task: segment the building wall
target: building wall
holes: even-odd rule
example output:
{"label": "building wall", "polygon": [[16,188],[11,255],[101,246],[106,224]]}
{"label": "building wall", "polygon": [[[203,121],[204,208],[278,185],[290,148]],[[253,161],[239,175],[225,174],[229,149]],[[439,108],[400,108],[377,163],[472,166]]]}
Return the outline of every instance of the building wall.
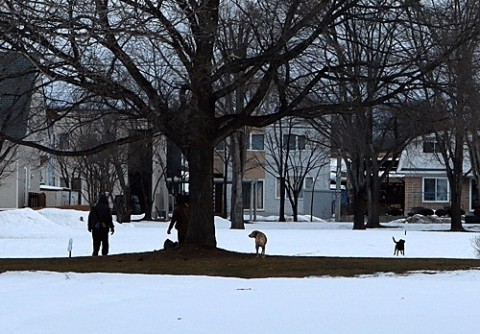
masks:
{"label": "building wall", "polygon": [[[246,163],[243,183],[252,185],[257,180],[263,183],[263,190],[262,194],[263,208],[251,209],[245,209],[245,214],[255,214],[265,216],[278,216],[280,204],[280,199],[278,195],[277,182],[277,178],[275,175],[275,171],[270,169],[266,163],[266,159],[273,159],[273,153],[269,151],[269,145],[265,142],[264,150],[247,150],[246,155]],[[329,192],[330,180],[330,176],[329,155],[327,150],[324,154],[325,161],[319,162],[319,165],[311,170],[308,176],[316,179],[315,186],[315,191],[325,191]],[[215,157],[215,171],[221,174],[223,171],[223,151],[218,151]],[[310,212],[310,205],[308,205],[308,212],[305,210],[304,199],[300,198],[298,204],[298,213],[302,215]],[[230,212],[231,198],[231,184],[229,183],[226,188],[227,204],[227,216]],[[290,201],[286,197],[285,204],[285,214],[290,217],[293,213]],[[267,132],[273,130],[268,128],[262,129],[253,129],[251,134],[267,134]],[[308,129],[302,126],[299,130],[294,132],[299,135]],[[228,177],[231,181],[231,170],[228,170]],[[307,150],[303,150],[305,156],[308,157]],[[274,165],[274,161],[270,161],[270,165]],[[317,201],[323,201],[319,196]],[[267,173],[266,168],[270,170]]]}
{"label": "building wall", "polygon": [[0,209],[9,209],[23,207],[24,203],[24,195],[25,193],[23,184],[25,179],[24,175],[20,175],[15,172],[15,173],[1,179],[0,182]]}
{"label": "building wall", "polygon": [[[43,96],[34,90],[36,77],[34,74],[32,65],[27,57],[15,52],[2,52],[0,58],[0,65],[3,77],[0,81],[0,123],[3,132],[14,138],[24,138],[33,127],[27,126],[27,122],[31,124],[39,105],[43,104]],[[1,160],[2,170],[0,177],[0,209],[22,208],[28,204],[28,192],[39,192],[38,183],[37,162],[34,157],[38,156],[33,149],[25,147],[18,147],[13,156]],[[5,166],[7,160],[12,161]]]}
{"label": "building wall", "polygon": [[22,208],[28,206],[28,192],[40,192],[39,181],[40,174],[34,160],[30,158],[35,156],[31,149],[24,147],[20,147],[17,152],[17,157],[16,161],[9,165],[8,172],[0,177],[0,209],[5,209]]}
{"label": "building wall", "polygon": [[[434,210],[438,209],[442,209],[449,206],[449,201],[443,202],[423,202],[423,177],[417,176],[405,176],[405,212],[411,211],[413,207],[422,207],[429,208]],[[461,200],[462,204],[462,208],[466,210],[471,210],[470,205],[470,191],[471,191],[469,179],[465,179],[462,190],[462,196]]]}

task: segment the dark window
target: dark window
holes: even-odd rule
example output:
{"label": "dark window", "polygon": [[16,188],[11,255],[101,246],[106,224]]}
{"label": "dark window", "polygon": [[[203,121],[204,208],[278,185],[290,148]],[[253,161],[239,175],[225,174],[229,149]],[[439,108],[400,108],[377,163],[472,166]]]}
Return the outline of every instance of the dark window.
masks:
{"label": "dark window", "polygon": [[426,153],[440,153],[440,145],[437,143],[439,142],[431,141],[427,141],[423,143],[423,152]]}
{"label": "dark window", "polygon": [[249,149],[252,150],[263,151],[264,149],[264,134],[251,134],[250,139],[251,139],[250,142]]}
{"label": "dark window", "polygon": [[423,196],[424,201],[442,202],[446,202],[449,200],[448,195],[448,180],[445,178],[424,178],[424,198]]}
{"label": "dark window", "polygon": [[[263,180],[259,180],[255,182],[247,181],[242,182],[243,202],[244,209],[250,209],[252,201],[255,200],[256,202],[256,209],[262,210],[264,209],[263,194],[264,193],[263,188]],[[255,194],[252,190],[253,186],[255,190]],[[251,197],[254,196],[254,198]]]}
{"label": "dark window", "polygon": [[226,147],[225,141],[221,141],[223,142],[218,143],[215,148],[216,151],[224,151],[225,149],[225,145]]}
{"label": "dark window", "polygon": [[304,135],[301,135],[297,136],[297,146],[298,150],[305,150],[306,144],[306,139]]}
{"label": "dark window", "polygon": [[305,150],[306,144],[306,139],[304,135],[297,135],[291,134],[289,135],[283,135],[283,147],[286,151],[286,149],[293,150]]}

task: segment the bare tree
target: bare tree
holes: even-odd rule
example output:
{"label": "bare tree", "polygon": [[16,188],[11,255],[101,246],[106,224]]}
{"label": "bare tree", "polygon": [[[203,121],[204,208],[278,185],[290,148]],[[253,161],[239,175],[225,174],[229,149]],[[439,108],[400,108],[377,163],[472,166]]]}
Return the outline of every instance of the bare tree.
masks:
{"label": "bare tree", "polygon": [[[267,128],[265,142],[265,159],[257,159],[257,164],[265,169],[266,172],[271,175],[278,181],[278,185],[280,202],[280,211],[284,206],[285,196],[288,197],[293,213],[293,217],[294,221],[298,221],[298,206],[299,198],[303,192],[306,177],[318,174],[318,170],[325,166],[329,161],[328,152],[316,133],[304,121],[300,121],[292,118],[287,118],[279,122],[275,123]],[[282,190],[284,193],[282,197]]]}
{"label": "bare tree", "polygon": [[[412,136],[421,133],[422,124],[421,119],[425,119],[431,109],[427,108],[424,115],[418,118],[417,105],[426,98],[422,90],[430,82],[424,78],[446,60],[471,35],[465,31],[457,36],[457,44],[448,48],[431,52],[436,43],[430,38],[429,29],[436,29],[437,25],[424,21],[424,13],[428,10],[417,3],[411,3],[411,6],[401,6],[380,0],[366,1],[378,10],[373,12],[365,7],[353,7],[351,10],[355,19],[342,21],[341,25],[336,25],[326,39],[325,56],[331,67],[339,67],[337,84],[330,87],[328,91],[331,99],[342,101],[350,106],[349,112],[336,115],[331,118],[333,132],[332,141],[346,162],[352,194],[354,221],[354,229],[364,229],[366,225],[364,215],[368,211],[368,226],[373,227],[379,226],[378,209],[379,183],[391,167],[391,163]],[[388,141],[383,140],[386,133],[390,137]],[[381,167],[386,170],[383,174],[379,173]],[[400,72],[406,76],[400,77]],[[410,126],[406,121],[415,126]]]}
{"label": "bare tree", "polygon": [[[376,95],[354,94],[348,99],[332,99],[331,88],[344,81],[351,64],[331,62],[332,48],[326,50],[326,38],[335,31],[333,27],[353,20],[382,21],[390,9],[409,8],[410,2],[393,4],[364,1],[270,1],[204,0],[200,1],[156,0],[137,1],[125,0],[40,0],[32,2],[21,0],[4,0],[0,5],[0,39],[2,48],[19,51],[28,56],[45,79],[44,88],[59,88],[63,92],[58,98],[73,105],[80,105],[100,96],[111,112],[145,123],[153,133],[162,133],[179,147],[187,158],[190,167],[189,178],[191,219],[185,245],[216,247],[212,205],[213,183],[213,153],[215,145],[243,126],[265,126],[287,116],[314,117],[334,112],[354,110],[378,104],[403,91],[410,84],[416,81],[419,69],[410,67],[412,57],[418,61],[422,53],[411,54],[401,48],[406,45],[402,40],[396,49],[386,48],[385,52],[395,54],[398,60],[375,80],[388,88],[378,90]],[[243,57],[224,57],[217,47],[219,28],[230,24],[238,15],[225,16],[223,8],[232,13],[244,13],[244,20],[253,32],[253,39]],[[286,93],[282,108],[266,109],[261,107],[264,100],[271,95],[271,84],[276,74],[285,72],[286,65],[296,69],[284,81]],[[226,114],[217,108],[219,101],[247,85],[254,88],[248,95],[242,108],[238,108],[235,114]],[[54,152],[70,155],[91,153],[105,148],[109,142],[80,151]],[[349,80],[368,82],[364,73],[349,73]],[[115,139],[115,144],[136,140],[140,136],[127,135]],[[27,139],[21,143],[52,152],[56,151]],[[238,75],[235,81],[225,79],[233,75]],[[421,72],[432,67],[423,66]],[[437,57],[427,63],[436,63]]]}
{"label": "bare tree", "polygon": [[[408,27],[405,22],[409,8],[390,4],[381,0],[367,2],[379,10],[373,12],[365,7],[351,8],[353,18],[333,27],[326,40],[325,54],[330,66],[341,68],[337,73],[337,84],[328,90],[331,98],[350,105],[348,112],[333,116],[327,119],[320,119],[313,124],[318,130],[324,132],[330,128],[330,137],[333,145],[346,163],[351,188],[354,219],[354,229],[365,229],[364,217],[368,207],[370,226],[378,226],[379,164],[386,165],[393,153],[398,154],[404,139],[396,138],[393,143],[384,141],[386,134],[392,135],[396,129],[389,129],[394,123],[380,129],[379,124],[395,119],[391,114],[392,108],[388,113],[367,102],[382,99],[381,104],[385,105],[397,102],[415,86],[407,84],[401,92],[397,91],[397,95],[389,95],[400,82],[387,79],[394,73],[405,72],[404,84],[408,82],[414,77],[414,59],[421,51],[408,41]],[[385,153],[387,144],[393,148],[392,154],[385,154],[382,161],[378,160],[381,153]]]}
{"label": "bare tree", "polygon": [[[86,187],[87,191],[85,196],[89,204],[92,205],[96,202],[100,193],[108,193],[113,201],[114,186],[121,176],[118,174],[117,165],[124,169],[126,164],[125,153],[125,148],[113,146],[98,153],[73,157],[62,157],[61,159],[68,158],[72,160],[71,166],[76,169],[80,169],[81,178],[86,181]],[[99,143],[111,141],[112,136],[114,136],[114,132],[118,130],[112,122],[112,117],[100,119],[95,123],[87,123],[83,127],[79,127],[77,132],[70,132],[69,145],[75,145],[78,149],[92,147],[92,143]]]}
{"label": "bare tree", "polygon": [[[475,89],[477,85],[474,78],[475,74],[474,70],[477,59],[479,40],[480,8],[476,2],[457,0],[449,0],[439,4],[433,1],[429,4],[424,18],[431,30],[431,35],[437,46],[434,51],[443,53],[447,50],[453,50],[443,64],[427,78],[430,80],[432,89],[426,89],[425,94],[435,111],[445,118],[436,125],[434,133],[439,150],[438,156],[445,166],[450,188],[450,205],[451,231],[463,231],[461,216],[461,200],[463,184],[467,171],[463,169],[467,141],[469,137],[468,132],[474,126],[478,105],[474,102],[478,101],[478,93]],[[471,138],[473,143],[478,130],[474,127]],[[458,42],[464,40],[459,46]],[[472,149],[473,158],[475,154]]]}
{"label": "bare tree", "polygon": [[[342,13],[347,4],[339,3],[297,1],[293,3],[275,2],[244,2],[209,0],[188,3],[176,1],[97,1],[69,0],[65,1],[43,0],[32,3],[16,0],[7,0],[0,5],[2,46],[29,54],[39,71],[53,82],[62,82],[76,92],[68,98],[76,98],[71,102],[76,104],[86,101],[92,96],[102,96],[108,106],[118,113],[128,114],[132,119],[144,119],[155,132],[162,132],[180,148],[188,159],[191,169],[189,175],[192,217],[186,243],[201,246],[216,246],[211,200],[212,196],[213,150],[215,145],[243,125],[266,125],[294,111],[294,106],[280,113],[259,114],[257,108],[267,94],[273,73],[283,64],[305,52],[332,21]],[[216,46],[218,28],[229,23],[219,14],[225,6],[239,13],[253,13],[247,22],[254,27],[262,27],[263,31],[255,36],[256,42],[241,59],[223,59]],[[216,102],[255,78],[258,85],[243,108],[234,115],[217,114]],[[239,72],[238,80],[232,83],[222,78]]]}
{"label": "bare tree", "polygon": [[[244,229],[243,200],[243,192],[242,187],[246,161],[246,156],[245,133],[244,129],[239,129],[231,134],[228,138],[228,156],[231,163],[232,178],[231,189],[230,214],[231,226],[232,229]],[[238,59],[246,57],[249,45],[255,43],[253,27],[247,23],[249,19],[246,12],[231,11],[227,8],[224,9],[224,17],[229,19],[229,22],[220,26],[219,33],[219,50],[222,54],[222,59]],[[226,95],[224,99],[220,102],[224,109],[224,114],[236,114],[244,108],[247,100],[248,92],[248,86],[239,86],[233,94]],[[225,76],[225,80],[228,80],[227,84],[235,84],[244,73],[234,73],[230,76]],[[227,180],[227,174],[228,168],[225,168],[225,180]],[[252,91],[256,91],[253,87]],[[227,163],[225,167],[229,167]]]}
{"label": "bare tree", "polygon": [[[266,142],[267,151],[270,153],[270,158],[267,157],[265,163],[259,162],[260,165],[265,164],[264,169],[273,173],[274,177],[278,178],[279,194],[279,222],[286,222],[285,212],[285,208],[287,177],[286,172],[288,160],[284,157],[289,155],[290,145],[284,145],[283,141],[284,139],[284,128],[281,121],[275,123],[270,127],[274,130],[267,133]],[[287,131],[292,129],[291,127],[287,127]],[[288,139],[291,133],[287,133]]]}
{"label": "bare tree", "polygon": [[[154,142],[153,147],[155,148],[153,152],[153,168],[152,172],[156,177],[153,182],[152,189],[152,193],[155,194],[162,193],[159,191],[163,186],[167,187],[166,181],[167,179],[167,146],[167,141],[165,137],[161,136],[154,137]],[[158,199],[152,197],[150,205],[151,208]],[[160,199],[165,207],[168,207],[168,203],[164,202],[165,200],[168,202],[168,199]],[[168,212],[165,212],[165,220],[167,217]],[[158,208],[156,206],[154,209],[158,212]]]}

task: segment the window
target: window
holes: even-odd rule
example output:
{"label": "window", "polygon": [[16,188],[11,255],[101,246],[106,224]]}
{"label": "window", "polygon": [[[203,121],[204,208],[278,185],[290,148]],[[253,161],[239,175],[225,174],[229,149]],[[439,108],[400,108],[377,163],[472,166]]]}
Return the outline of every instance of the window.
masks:
{"label": "window", "polygon": [[264,134],[251,134],[249,143],[248,148],[250,150],[263,151],[264,149]]}
{"label": "window", "polygon": [[79,178],[74,178],[72,181],[71,189],[75,191],[79,191],[80,193],[81,189],[81,179]]}
{"label": "window", "polygon": [[264,210],[264,184],[263,180],[259,180],[255,181],[244,181],[242,184],[243,199],[243,203],[244,209],[253,209],[251,204],[255,201],[257,211],[258,210]]}
{"label": "window", "polygon": [[298,150],[305,150],[306,144],[306,137],[303,135],[301,135],[296,137],[297,139],[297,146]]}
{"label": "window", "polygon": [[[280,198],[280,178],[277,178],[276,183],[276,198]],[[302,189],[300,190],[298,198],[301,199],[303,198],[303,189],[307,189],[306,186],[306,182],[303,185],[302,184]],[[299,178],[296,179],[299,181],[294,181],[293,177],[290,182],[296,189],[296,186],[298,184],[293,182],[300,182]],[[312,185],[312,183],[309,184]],[[305,178],[305,182],[306,180]],[[286,192],[286,189],[285,190]]]}
{"label": "window", "polygon": [[283,135],[283,147],[286,151],[286,149],[293,150],[304,150],[306,146],[306,139],[304,135],[295,135],[291,134],[289,135]]}
{"label": "window", "polygon": [[313,185],[314,181],[313,177],[307,176],[305,179],[305,189],[310,190],[314,189],[313,188]]}
{"label": "window", "polygon": [[448,202],[449,198],[448,189],[448,180],[445,178],[423,178],[423,200],[426,202]]}
{"label": "window", "polygon": [[60,180],[60,187],[63,187],[68,188],[69,184],[68,186],[68,183],[67,183],[65,178],[61,177]]}
{"label": "window", "polygon": [[222,151],[222,153],[225,149],[226,145],[225,141],[222,141],[216,145],[215,150],[216,151]]}
{"label": "window", "polygon": [[423,153],[440,153],[440,146],[438,142],[434,141],[426,141],[424,142],[423,143]]}

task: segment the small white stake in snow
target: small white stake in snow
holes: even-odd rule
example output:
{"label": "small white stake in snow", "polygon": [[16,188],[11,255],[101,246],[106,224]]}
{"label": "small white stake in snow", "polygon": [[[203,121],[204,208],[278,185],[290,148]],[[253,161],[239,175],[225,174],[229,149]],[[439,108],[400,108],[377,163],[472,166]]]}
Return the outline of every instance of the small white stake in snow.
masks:
{"label": "small white stake in snow", "polygon": [[68,247],[67,249],[69,253],[69,257],[71,257],[72,250],[73,246],[73,240],[71,237],[69,240]]}

